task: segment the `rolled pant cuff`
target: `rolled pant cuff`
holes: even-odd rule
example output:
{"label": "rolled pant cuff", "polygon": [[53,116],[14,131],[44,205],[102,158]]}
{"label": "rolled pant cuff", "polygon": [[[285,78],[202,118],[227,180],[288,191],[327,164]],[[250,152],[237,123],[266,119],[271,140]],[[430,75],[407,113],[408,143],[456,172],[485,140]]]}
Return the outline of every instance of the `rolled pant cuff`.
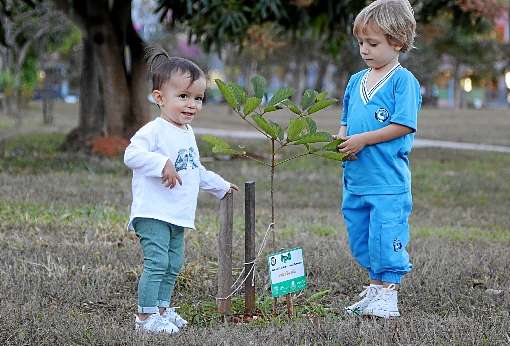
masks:
{"label": "rolled pant cuff", "polygon": [[391,272],[386,272],[381,274],[381,281],[383,281],[385,283],[399,284],[401,283],[402,275],[400,274],[395,273]]}
{"label": "rolled pant cuff", "polygon": [[373,272],[369,270],[369,276],[370,280],[381,281],[382,281],[382,275],[380,274],[373,273]]}
{"label": "rolled pant cuff", "polygon": [[170,302],[168,301],[163,300],[159,300],[158,303],[158,307],[163,308],[169,308],[170,306]]}
{"label": "rolled pant cuff", "polygon": [[159,308],[157,307],[144,307],[138,306],[138,313],[150,314],[159,313]]}

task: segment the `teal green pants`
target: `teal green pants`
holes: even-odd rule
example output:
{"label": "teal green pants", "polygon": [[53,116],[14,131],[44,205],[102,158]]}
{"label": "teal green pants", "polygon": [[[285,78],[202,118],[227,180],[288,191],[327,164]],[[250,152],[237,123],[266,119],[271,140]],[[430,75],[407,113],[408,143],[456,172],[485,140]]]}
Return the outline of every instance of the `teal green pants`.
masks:
{"label": "teal green pants", "polygon": [[144,259],[143,272],[139,280],[138,287],[138,313],[157,313],[160,307],[169,307],[177,276],[181,270],[184,259],[184,228],[160,220],[145,218],[135,218],[133,221],[133,226],[142,246]]}

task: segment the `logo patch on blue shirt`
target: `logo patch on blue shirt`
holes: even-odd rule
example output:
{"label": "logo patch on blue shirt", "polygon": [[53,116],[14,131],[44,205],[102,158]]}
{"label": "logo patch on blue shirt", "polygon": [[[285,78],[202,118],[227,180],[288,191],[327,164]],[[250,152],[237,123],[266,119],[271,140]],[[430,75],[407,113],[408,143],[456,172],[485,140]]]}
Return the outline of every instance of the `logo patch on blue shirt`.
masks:
{"label": "logo patch on blue shirt", "polygon": [[380,122],[382,123],[386,121],[389,117],[389,111],[384,108],[379,108],[375,113],[375,119]]}

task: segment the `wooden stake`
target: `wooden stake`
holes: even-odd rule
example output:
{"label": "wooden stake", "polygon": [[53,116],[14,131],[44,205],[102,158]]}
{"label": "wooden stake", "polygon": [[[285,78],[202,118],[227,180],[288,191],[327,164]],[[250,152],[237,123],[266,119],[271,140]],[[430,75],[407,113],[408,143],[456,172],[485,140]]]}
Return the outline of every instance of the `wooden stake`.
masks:
{"label": "wooden stake", "polygon": [[[220,203],[220,229],[218,237],[219,258],[218,281],[218,297],[222,298],[226,297],[231,293],[232,279],[232,249],[233,227],[233,193],[227,193]],[[219,312],[225,315],[230,313],[231,302],[230,297],[226,299],[219,299],[217,302]]]}
{"label": "wooden stake", "polygon": [[289,319],[290,318],[292,318],[293,314],[293,307],[292,294],[290,293],[286,295],[287,305],[287,310]]}
{"label": "wooden stake", "polygon": [[245,183],[245,264],[245,272],[247,276],[245,282],[245,314],[252,315],[255,311],[255,294],[254,271],[252,269],[255,263],[251,263],[255,260],[255,182],[251,181]]}

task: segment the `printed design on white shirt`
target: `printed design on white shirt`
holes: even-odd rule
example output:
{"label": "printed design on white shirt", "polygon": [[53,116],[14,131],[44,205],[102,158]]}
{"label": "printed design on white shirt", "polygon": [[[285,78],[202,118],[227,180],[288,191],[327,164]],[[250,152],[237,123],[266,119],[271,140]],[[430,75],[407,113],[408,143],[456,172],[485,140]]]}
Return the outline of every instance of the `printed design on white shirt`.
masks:
{"label": "printed design on white shirt", "polygon": [[360,84],[360,92],[361,98],[364,104],[367,104],[376,93],[380,89],[385,85],[392,75],[401,65],[397,64],[384,76],[368,91],[367,82],[368,76],[371,70],[372,69],[368,69],[364,75]]}
{"label": "printed design on white shirt", "polygon": [[175,162],[175,168],[177,172],[188,169],[189,168],[194,169],[198,167],[198,161],[195,155],[194,150],[191,146],[189,149],[181,149],[179,150],[177,158]]}

